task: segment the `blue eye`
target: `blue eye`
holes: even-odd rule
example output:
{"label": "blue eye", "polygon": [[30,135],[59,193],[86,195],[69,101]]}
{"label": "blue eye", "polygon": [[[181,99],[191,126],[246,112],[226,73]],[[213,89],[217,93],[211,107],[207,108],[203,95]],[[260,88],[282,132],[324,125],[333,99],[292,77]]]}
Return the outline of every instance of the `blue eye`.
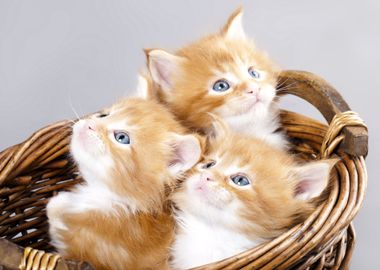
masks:
{"label": "blue eye", "polygon": [[232,179],[233,183],[239,186],[245,186],[250,184],[250,182],[248,178],[246,176],[238,174],[238,175],[231,176],[231,181]]}
{"label": "blue eye", "polygon": [[130,138],[128,134],[126,132],[122,131],[115,131],[114,133],[114,137],[117,142],[123,144],[130,144]]}
{"label": "blue eye", "polygon": [[260,77],[260,73],[252,67],[248,69],[248,71],[251,76],[256,79],[259,79]]}
{"label": "blue eye", "polygon": [[217,81],[216,81],[213,86],[213,90],[217,92],[222,92],[227,91],[230,87],[229,83],[226,80],[222,79]]}

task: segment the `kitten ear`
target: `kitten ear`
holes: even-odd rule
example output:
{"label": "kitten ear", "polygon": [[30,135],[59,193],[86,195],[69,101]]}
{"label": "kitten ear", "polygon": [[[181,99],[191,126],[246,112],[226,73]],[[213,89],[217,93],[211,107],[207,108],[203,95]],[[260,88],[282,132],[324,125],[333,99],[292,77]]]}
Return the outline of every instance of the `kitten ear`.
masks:
{"label": "kitten ear", "polygon": [[169,169],[170,173],[174,176],[179,174],[193,167],[199,160],[201,156],[201,146],[200,142],[196,136],[192,135],[183,135],[173,134],[173,138],[170,144],[173,150],[173,155],[169,165]]}
{"label": "kitten ear", "polygon": [[154,92],[153,94],[152,86],[147,76],[147,75],[140,73],[138,76],[138,81],[136,89],[137,94],[136,95],[136,96],[147,100],[153,98]]}
{"label": "kitten ear", "polygon": [[243,11],[241,7],[232,13],[227,22],[222,29],[221,33],[227,38],[230,39],[245,39],[246,37],[245,32],[243,28],[242,21]]}
{"label": "kitten ear", "polygon": [[230,132],[230,130],[226,123],[218,116],[214,114],[210,113],[207,114],[212,118],[212,127],[210,131],[208,133],[209,137],[216,139],[222,139],[222,140],[227,137]]}
{"label": "kitten ear", "polygon": [[150,71],[152,78],[154,82],[161,86],[164,91],[170,91],[174,87],[173,83],[173,79],[176,73],[180,70],[181,66],[180,65],[184,58],[169,53],[163,50],[159,49],[146,49],[145,51],[147,59],[149,71]]}
{"label": "kitten ear", "polygon": [[328,185],[330,177],[330,172],[331,170],[338,160],[339,159],[328,159],[330,160],[325,160],[313,162],[297,167],[293,172],[294,172],[298,180],[295,190],[295,198],[306,201],[320,196],[325,189]]}

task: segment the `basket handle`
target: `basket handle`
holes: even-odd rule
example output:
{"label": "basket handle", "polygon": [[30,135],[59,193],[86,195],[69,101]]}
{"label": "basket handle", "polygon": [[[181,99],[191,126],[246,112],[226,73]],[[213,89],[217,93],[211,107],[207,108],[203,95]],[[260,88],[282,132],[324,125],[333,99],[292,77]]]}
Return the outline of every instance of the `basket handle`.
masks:
{"label": "basket handle", "polygon": [[[343,112],[351,110],[350,108],[338,91],[333,88],[330,84],[318,76],[309,72],[301,71],[286,70],[280,73],[279,77],[278,88],[279,88],[278,95],[291,94],[299,97],[307,101],[319,110],[327,121],[330,124],[334,116]],[[342,142],[338,147],[350,155],[359,156],[366,156],[368,152],[368,132],[366,128],[362,126],[345,126],[342,131],[344,138]]]}

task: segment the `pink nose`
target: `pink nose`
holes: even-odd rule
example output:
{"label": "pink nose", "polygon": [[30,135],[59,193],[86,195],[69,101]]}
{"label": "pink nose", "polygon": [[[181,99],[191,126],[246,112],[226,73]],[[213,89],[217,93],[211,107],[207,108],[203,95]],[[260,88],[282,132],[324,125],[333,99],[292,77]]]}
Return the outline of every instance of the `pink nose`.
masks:
{"label": "pink nose", "polygon": [[205,181],[214,181],[214,176],[213,178],[212,174],[208,173],[203,173],[201,177],[202,180]]}

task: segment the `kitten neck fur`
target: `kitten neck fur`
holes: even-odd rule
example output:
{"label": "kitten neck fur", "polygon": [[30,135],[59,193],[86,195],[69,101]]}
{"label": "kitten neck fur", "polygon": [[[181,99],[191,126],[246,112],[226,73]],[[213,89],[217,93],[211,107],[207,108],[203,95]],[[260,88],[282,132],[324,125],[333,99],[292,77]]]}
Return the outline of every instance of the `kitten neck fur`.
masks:
{"label": "kitten neck fur", "polygon": [[253,136],[266,142],[280,149],[285,149],[288,147],[288,143],[280,131],[280,123],[279,112],[277,103],[273,103],[268,110],[262,110],[261,112],[249,113],[240,115],[230,116],[225,116],[223,119],[230,127],[233,131],[249,136]]}
{"label": "kitten neck fur", "polygon": [[176,214],[176,221],[179,226],[178,230],[179,232],[176,236],[172,249],[173,259],[171,263],[174,269],[189,269],[193,267],[204,265],[213,262],[222,260],[226,258],[230,255],[238,254],[262,243],[263,239],[250,239],[245,235],[238,232],[233,228],[223,227],[225,226],[215,223],[210,224],[210,223],[190,213],[178,212]]}

